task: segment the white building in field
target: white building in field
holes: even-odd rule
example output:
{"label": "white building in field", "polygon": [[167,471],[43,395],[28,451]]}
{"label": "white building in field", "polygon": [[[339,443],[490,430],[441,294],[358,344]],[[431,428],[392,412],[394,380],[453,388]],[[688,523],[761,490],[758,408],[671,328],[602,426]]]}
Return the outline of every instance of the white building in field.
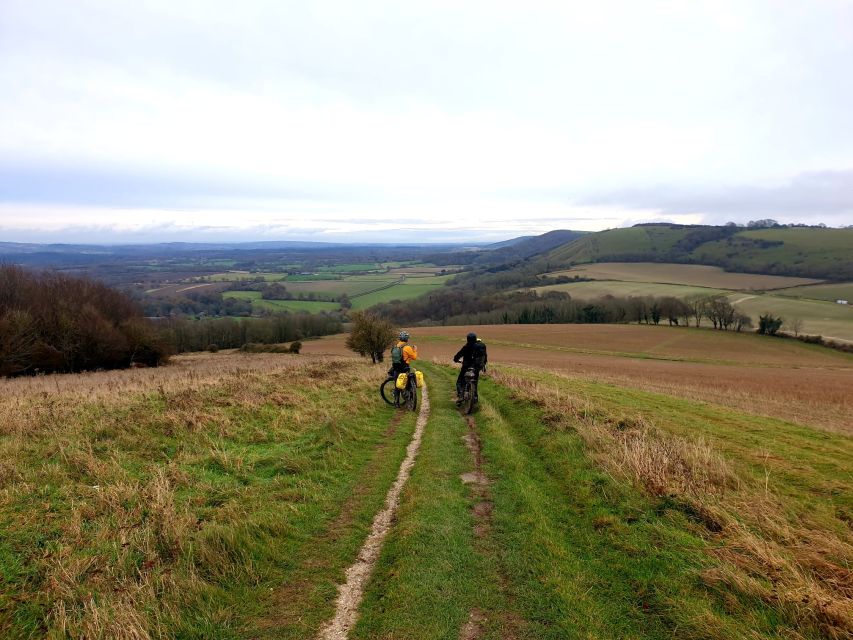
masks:
{"label": "white building in field", "polygon": [[848,304],[848,300],[843,299],[840,299],[836,300],[837,305],[838,304],[846,305]]}

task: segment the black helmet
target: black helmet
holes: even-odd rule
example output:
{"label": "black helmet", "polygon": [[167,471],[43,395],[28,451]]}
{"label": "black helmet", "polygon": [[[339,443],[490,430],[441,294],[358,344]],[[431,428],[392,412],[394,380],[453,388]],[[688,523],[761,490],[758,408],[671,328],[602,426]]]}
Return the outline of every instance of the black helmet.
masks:
{"label": "black helmet", "polygon": [[477,340],[477,336],[475,332],[471,332],[467,334],[467,341],[470,342],[474,342]]}
{"label": "black helmet", "polygon": [[404,342],[408,341],[410,337],[409,333],[405,331],[401,331],[399,334],[399,340]]}

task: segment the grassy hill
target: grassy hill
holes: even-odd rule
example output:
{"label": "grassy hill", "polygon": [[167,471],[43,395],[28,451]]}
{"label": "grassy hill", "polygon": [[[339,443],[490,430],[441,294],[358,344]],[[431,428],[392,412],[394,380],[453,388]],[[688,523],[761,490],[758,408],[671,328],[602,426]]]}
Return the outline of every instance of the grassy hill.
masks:
{"label": "grassy hill", "polygon": [[774,274],[835,280],[853,279],[853,229],[793,228],[749,229],[725,227],[667,225],[639,225],[630,228],[609,230],[584,236],[550,251],[539,259],[550,270],[579,263],[624,261],[693,263],[720,266],[731,271]]}
{"label": "grassy hill", "polygon": [[[493,372],[482,382],[479,412],[461,416],[451,400],[455,369],[425,362],[429,390],[418,416],[382,404],[375,390],[386,369],[346,355],[343,336],[307,343],[303,356],[225,353],[181,356],[170,367],[2,381],[0,396],[0,637],[15,640],[46,637],[279,639],[314,638],[335,612],[338,588],[365,557],[362,548],[400,477],[401,460],[414,461],[365,582],[364,598],[352,602],[357,621],[347,638],[471,639],[508,638],[801,638],[846,638],[853,629],[853,601],[848,588],[853,557],[853,449],[850,390],[853,357],[796,343],[680,327],[478,327],[490,344]],[[441,327],[415,331],[423,360],[449,361],[467,327]],[[715,394],[714,384],[729,381],[738,391]]]}

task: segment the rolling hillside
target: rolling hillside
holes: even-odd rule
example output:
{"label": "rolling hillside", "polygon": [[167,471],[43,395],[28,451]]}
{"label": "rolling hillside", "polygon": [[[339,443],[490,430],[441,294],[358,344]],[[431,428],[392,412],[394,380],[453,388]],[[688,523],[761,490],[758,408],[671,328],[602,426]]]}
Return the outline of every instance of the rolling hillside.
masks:
{"label": "rolling hillside", "polygon": [[466,417],[451,402],[456,370],[447,364],[468,327],[414,328],[427,378],[416,414],[387,406],[376,392],[386,370],[345,350],[343,335],[307,342],[303,355],[225,353],[181,356],[170,367],[3,380],[0,391],[0,638],[15,640],[42,638],[390,639],[451,640],[602,638],[755,640],[847,638],[853,630],[850,566],[853,561],[850,390],[853,357],[793,342],[779,343],[748,335],[664,327],[546,326],[475,327],[490,342],[490,372],[481,380],[479,409]]}
{"label": "rolling hillside", "polygon": [[670,262],[714,265],[733,271],[817,278],[839,281],[853,279],[853,229],[793,228],[746,229],[734,227],[662,225],[642,225],[621,229],[613,229],[584,236],[548,252],[539,260],[551,270],[576,264],[594,262]]}

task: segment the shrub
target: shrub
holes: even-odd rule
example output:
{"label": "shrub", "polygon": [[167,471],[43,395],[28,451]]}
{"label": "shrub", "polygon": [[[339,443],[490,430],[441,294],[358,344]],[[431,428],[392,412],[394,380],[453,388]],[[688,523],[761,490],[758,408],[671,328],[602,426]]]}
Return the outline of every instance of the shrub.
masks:
{"label": "shrub", "polygon": [[219,349],[218,345],[214,343],[210,343],[212,344],[208,345],[207,350],[211,353],[216,353],[220,350]]}
{"label": "shrub", "polygon": [[352,315],[353,324],[350,335],[346,339],[346,347],[362,356],[368,356],[372,358],[373,363],[382,362],[384,358],[384,351],[391,346],[395,338],[395,330],[391,323],[375,315],[363,312],[357,312]]}
{"label": "shrub", "polygon": [[783,319],[780,317],[774,317],[772,314],[769,313],[759,316],[759,324],[757,332],[763,335],[776,335],[783,323]]}
{"label": "shrub", "polygon": [[299,354],[301,350],[302,346],[302,342],[298,341],[295,341],[291,343],[289,348],[289,352],[295,354]]}

